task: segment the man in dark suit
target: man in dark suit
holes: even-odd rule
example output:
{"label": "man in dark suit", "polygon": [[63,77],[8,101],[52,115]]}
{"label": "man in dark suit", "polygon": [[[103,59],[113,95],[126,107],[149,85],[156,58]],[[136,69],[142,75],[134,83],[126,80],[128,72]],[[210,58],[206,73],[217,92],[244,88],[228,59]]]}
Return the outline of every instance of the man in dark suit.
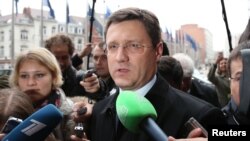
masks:
{"label": "man in dark suit", "polygon": [[215,106],[220,108],[220,106],[216,91],[214,86],[198,78],[195,78],[198,76],[194,75],[195,70],[194,63],[191,57],[186,54],[182,53],[177,53],[173,55],[173,59],[174,58],[179,61],[182,67],[183,71],[183,78],[181,86],[181,90],[188,93],[192,95],[208,102],[214,105]]}
{"label": "man in dark suit", "polygon": [[191,79],[192,83],[191,81],[192,84],[190,90],[190,94],[194,96],[204,100],[210,103],[219,108],[221,108],[214,85],[209,84],[200,80],[197,78],[193,78]]}
{"label": "man in dark suit", "polygon": [[[170,85],[177,89],[182,90],[192,95],[208,102],[217,107],[221,107],[220,106],[216,92],[214,86],[202,81],[197,78],[192,77],[192,73],[188,78],[185,79],[191,82],[187,83],[190,84],[189,87],[188,91],[185,91],[181,88],[186,84],[182,82],[184,74],[183,71],[181,63],[176,59],[172,57],[168,56],[162,56],[158,64],[158,71],[163,77],[163,78],[167,80]],[[184,75],[187,77],[187,74]],[[186,69],[185,72],[186,73],[187,73]]]}
{"label": "man in dark suit", "polygon": [[106,47],[109,70],[112,78],[119,88],[119,93],[114,94],[98,102],[94,105],[90,124],[90,133],[88,136],[91,141],[147,141],[151,140],[147,135],[142,132],[136,134],[129,131],[118,121],[115,105],[118,94],[125,90],[130,90],[134,91],[138,94],[146,97],[152,104],[156,110],[158,116],[156,122],[159,126],[166,134],[177,138],[182,137],[186,137],[187,133],[184,124],[192,117],[196,118],[206,129],[208,125],[217,124],[221,124],[225,123],[225,119],[221,110],[207,103],[189,95],[184,94],[180,91],[169,86],[169,84],[157,72],[157,64],[162,54],[163,48],[161,40],[161,31],[158,19],[154,14],[146,10],[135,8],[124,8],[113,13],[108,20],[105,35]]}

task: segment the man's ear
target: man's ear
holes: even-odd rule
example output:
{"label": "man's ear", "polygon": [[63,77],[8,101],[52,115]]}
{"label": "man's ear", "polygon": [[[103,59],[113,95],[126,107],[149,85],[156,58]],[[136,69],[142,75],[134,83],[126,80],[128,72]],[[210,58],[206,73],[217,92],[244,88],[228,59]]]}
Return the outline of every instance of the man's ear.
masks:
{"label": "man's ear", "polygon": [[163,52],[163,43],[161,42],[159,42],[156,47],[156,56],[157,62],[159,62]]}

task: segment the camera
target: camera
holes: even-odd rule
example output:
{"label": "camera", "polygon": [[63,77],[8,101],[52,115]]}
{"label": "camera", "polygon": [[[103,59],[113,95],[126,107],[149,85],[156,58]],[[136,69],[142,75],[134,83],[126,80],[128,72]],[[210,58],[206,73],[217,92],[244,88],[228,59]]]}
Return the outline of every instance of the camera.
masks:
{"label": "camera", "polygon": [[74,131],[77,137],[82,138],[84,134],[84,128],[83,123],[77,123],[75,127],[74,126]]}
{"label": "camera", "polygon": [[95,69],[89,69],[91,70],[87,70],[83,77],[83,79],[87,78],[91,76],[92,76],[92,74],[96,72]]}

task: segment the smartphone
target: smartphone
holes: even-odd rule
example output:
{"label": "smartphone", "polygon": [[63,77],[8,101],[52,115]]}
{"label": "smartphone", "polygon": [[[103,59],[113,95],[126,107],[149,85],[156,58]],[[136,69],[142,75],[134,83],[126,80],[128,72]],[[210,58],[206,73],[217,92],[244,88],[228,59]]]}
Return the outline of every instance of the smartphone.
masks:
{"label": "smartphone", "polygon": [[200,128],[201,129],[204,136],[205,137],[207,138],[208,136],[208,132],[206,130],[195,118],[191,117],[185,124],[186,127],[189,132],[196,128]]}
{"label": "smartphone", "polygon": [[76,135],[78,138],[82,138],[84,134],[84,128],[83,123],[77,123],[75,127],[74,126],[74,131]]}
{"label": "smartphone", "polygon": [[9,117],[8,119],[1,130],[1,133],[3,133],[7,134],[19,124],[22,122],[22,119],[21,119],[14,117],[10,116],[12,117]]}
{"label": "smartphone", "polygon": [[95,73],[95,70],[94,69],[90,69],[89,71],[88,69],[83,77],[83,79],[87,78],[91,76],[93,75],[91,74]]}
{"label": "smartphone", "polygon": [[218,52],[218,58],[223,59],[224,57],[224,53],[222,52]]}

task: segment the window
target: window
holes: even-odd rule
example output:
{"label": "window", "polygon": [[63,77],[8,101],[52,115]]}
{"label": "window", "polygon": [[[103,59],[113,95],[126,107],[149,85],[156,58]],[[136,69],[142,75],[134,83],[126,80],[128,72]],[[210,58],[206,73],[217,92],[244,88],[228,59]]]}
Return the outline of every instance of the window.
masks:
{"label": "window", "polygon": [[77,34],[77,27],[75,27],[74,33]]}
{"label": "window", "polygon": [[61,25],[60,27],[60,32],[63,32],[64,30],[64,29]]}
{"label": "window", "polygon": [[4,56],[4,46],[1,46],[0,49],[0,58],[3,58]]}
{"label": "window", "polygon": [[56,31],[56,27],[52,27],[52,33],[53,35]]}
{"label": "window", "polygon": [[80,28],[78,28],[78,34],[82,34],[82,29]]}
{"label": "window", "polygon": [[12,30],[9,30],[9,39],[11,42],[12,38],[11,40],[12,36]]}
{"label": "window", "polygon": [[26,30],[21,30],[21,40],[28,40],[28,31]]}
{"label": "window", "polygon": [[9,50],[9,56],[11,59],[12,55],[12,45],[10,43]]}
{"label": "window", "polygon": [[1,31],[0,34],[0,41],[4,41],[4,31]]}
{"label": "window", "polygon": [[82,47],[82,45],[80,44],[77,45],[77,50],[80,51],[81,51]]}
{"label": "window", "polygon": [[46,35],[46,26],[44,26],[43,29],[43,35]]}
{"label": "window", "polygon": [[78,51],[81,51],[82,47],[82,39],[80,37],[77,41],[77,46],[76,46]]}
{"label": "window", "polygon": [[24,51],[28,49],[28,46],[24,45],[21,45],[20,51],[22,51],[20,52]]}
{"label": "window", "polygon": [[78,44],[82,44],[82,39],[78,39]]}

